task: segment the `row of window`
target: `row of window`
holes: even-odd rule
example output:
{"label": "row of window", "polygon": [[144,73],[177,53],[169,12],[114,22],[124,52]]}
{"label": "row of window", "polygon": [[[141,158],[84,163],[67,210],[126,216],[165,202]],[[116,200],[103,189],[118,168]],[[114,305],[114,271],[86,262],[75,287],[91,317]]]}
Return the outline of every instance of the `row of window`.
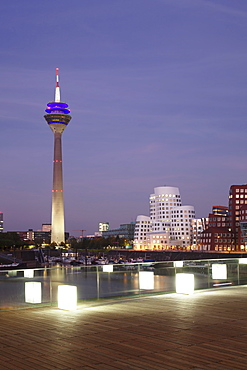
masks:
{"label": "row of window", "polygon": [[[180,226],[180,227],[184,226],[184,224],[182,223],[177,223],[179,224],[173,223],[172,224],[173,227]],[[185,227],[186,226],[188,226],[188,223],[185,223]]]}
{"label": "row of window", "polygon": [[234,251],[235,249],[235,248],[230,246],[224,245],[216,245],[215,248],[215,250],[224,251],[222,250],[227,251],[232,251],[230,250]]}
{"label": "row of window", "polygon": [[[175,231],[177,230],[178,231],[182,230],[183,232],[184,228],[182,226],[181,228],[179,227],[176,228],[176,227],[172,229]],[[186,228],[187,231],[190,229]]]}
{"label": "row of window", "polygon": [[[230,239],[217,239],[219,238],[213,240],[215,241],[213,242],[218,243],[230,243],[233,241]],[[205,243],[211,243],[211,239],[203,239],[202,242]]]}
{"label": "row of window", "polygon": [[145,232],[147,229],[150,229],[151,225],[140,225],[139,227],[139,225],[135,227],[135,230],[144,230],[145,228]]}
{"label": "row of window", "polygon": [[214,217],[212,218],[210,218],[210,222],[211,220],[216,221],[225,221],[226,219],[226,217],[216,217],[218,218]]}
{"label": "row of window", "polygon": [[231,237],[231,234],[229,233],[213,233],[215,234],[211,233],[205,233],[201,236],[204,237],[209,237],[213,236],[218,237]]}
{"label": "row of window", "polygon": [[[166,222],[170,222],[170,220],[169,219],[165,219],[164,218],[160,219],[161,222],[165,221]],[[150,216],[151,221],[152,220],[156,220],[157,217]],[[167,218],[167,215],[166,216]]]}
{"label": "row of window", "polygon": [[[184,217],[193,218],[194,218],[194,215],[189,214],[185,214]],[[175,214],[176,215],[171,215],[172,219],[173,218],[181,217],[183,215],[179,215]]]}
{"label": "row of window", "polygon": [[136,224],[140,223],[144,224],[148,223],[149,225],[150,221],[136,221]]}
{"label": "row of window", "polygon": [[[231,205],[235,203],[236,204],[247,204],[247,200],[240,200],[238,199],[233,203],[230,199],[229,204],[230,205]],[[231,208],[229,205],[229,210]]]}
{"label": "row of window", "polygon": [[188,232],[184,233],[186,232],[180,232],[182,233],[178,232],[172,232],[171,235],[189,235],[189,233]]}
{"label": "row of window", "polygon": [[214,223],[209,223],[209,227],[225,227],[229,225],[230,224],[222,223],[216,223],[218,224]]}
{"label": "row of window", "polygon": [[153,240],[153,243],[159,243],[164,244],[162,243],[167,243],[167,242],[165,239],[164,241],[162,240],[159,241]]}
{"label": "row of window", "polygon": [[156,211],[150,211],[150,215],[154,215],[155,213],[159,214],[163,213],[164,215],[166,213],[168,216],[170,212],[168,211],[160,211],[162,210],[158,211],[154,212]]}
{"label": "row of window", "polygon": [[175,200],[174,202],[166,203],[162,203],[154,205],[150,205],[150,209],[153,210],[156,208],[158,209],[159,206],[160,208],[161,210],[161,207],[167,206],[171,205],[169,206],[177,207],[181,206],[182,205],[178,203],[177,204]]}
{"label": "row of window", "polygon": [[[236,193],[241,192],[241,193],[246,192],[247,194],[247,188],[242,189],[244,188],[241,189],[237,188],[235,190]],[[230,189],[230,193],[232,193],[232,190],[231,192],[232,189]]]}
{"label": "row of window", "polygon": [[187,212],[190,213],[195,214],[195,211],[189,210],[174,210],[170,212],[173,213],[184,213],[182,212],[187,213]]}

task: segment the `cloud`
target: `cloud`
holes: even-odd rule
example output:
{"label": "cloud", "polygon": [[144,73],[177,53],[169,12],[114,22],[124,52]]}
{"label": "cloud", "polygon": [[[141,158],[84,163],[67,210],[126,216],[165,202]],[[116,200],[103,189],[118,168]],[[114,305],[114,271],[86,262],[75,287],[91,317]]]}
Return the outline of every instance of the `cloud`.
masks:
{"label": "cloud", "polygon": [[[239,3],[238,5],[235,1],[234,4],[234,8],[233,6],[228,6],[226,5],[226,1],[221,1],[217,2],[214,0],[199,0],[199,1],[203,6],[218,12],[226,14],[231,16],[231,18],[232,20],[232,17],[243,18],[247,18],[247,12],[245,8],[245,10],[237,9],[235,6],[242,5]],[[198,1],[192,1],[195,3]],[[233,5],[233,2],[231,2],[231,5]]]}

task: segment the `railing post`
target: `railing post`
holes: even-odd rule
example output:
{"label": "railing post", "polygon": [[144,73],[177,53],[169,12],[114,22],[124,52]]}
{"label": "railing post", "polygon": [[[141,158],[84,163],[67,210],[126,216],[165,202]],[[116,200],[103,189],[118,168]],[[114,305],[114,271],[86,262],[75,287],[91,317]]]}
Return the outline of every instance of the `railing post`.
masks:
{"label": "railing post", "polygon": [[100,297],[100,282],[99,271],[99,267],[100,266],[96,265],[96,270],[97,284],[97,299],[101,298]]}
{"label": "railing post", "polygon": [[210,288],[210,263],[211,262],[207,261],[207,266],[208,264],[207,271],[208,277],[207,278],[208,288]]}
{"label": "railing post", "polygon": [[140,273],[140,265],[141,264],[137,263],[138,270],[137,268],[138,272],[138,291],[140,296],[140,282],[139,284],[140,279],[139,281],[140,278],[139,275],[140,277],[139,271]]}
{"label": "railing post", "polygon": [[52,287],[51,274],[50,275],[50,280],[49,278],[50,284],[50,303],[52,307],[52,299],[53,301],[52,292]]}
{"label": "railing post", "polygon": [[239,266],[239,262],[238,260],[237,269],[237,273],[238,281],[238,285],[240,285],[240,275]]}

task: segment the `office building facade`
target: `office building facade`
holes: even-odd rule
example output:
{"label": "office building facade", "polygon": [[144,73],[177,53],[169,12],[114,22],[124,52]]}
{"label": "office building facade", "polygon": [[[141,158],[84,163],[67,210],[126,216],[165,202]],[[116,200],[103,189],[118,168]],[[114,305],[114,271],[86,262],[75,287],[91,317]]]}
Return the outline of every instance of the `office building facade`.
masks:
{"label": "office building facade", "polygon": [[109,222],[100,222],[99,225],[99,232],[101,232],[109,230],[110,227]]}
{"label": "office building facade", "polygon": [[196,219],[192,219],[191,224],[191,250],[200,250],[200,242],[202,233],[207,227],[208,229],[208,218],[200,218]]}
{"label": "office building facade", "polygon": [[117,237],[127,239],[131,242],[134,238],[135,222],[132,222],[128,224],[121,224],[119,228],[106,230],[107,231],[102,231],[102,237],[106,238],[111,237]]}
{"label": "office building facade", "polygon": [[[247,252],[247,183],[242,185],[231,185],[229,192],[229,203],[228,207],[221,207],[221,213],[218,208],[218,212],[212,212],[209,216],[209,227],[202,234],[200,242],[202,250],[206,250],[228,252],[234,251]],[[214,210],[217,207],[213,207]]]}

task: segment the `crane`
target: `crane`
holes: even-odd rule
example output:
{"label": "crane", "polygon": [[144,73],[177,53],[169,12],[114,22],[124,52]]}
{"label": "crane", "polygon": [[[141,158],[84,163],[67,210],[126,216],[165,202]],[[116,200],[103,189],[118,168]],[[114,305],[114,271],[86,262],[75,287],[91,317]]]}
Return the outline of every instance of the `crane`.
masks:
{"label": "crane", "polygon": [[[83,242],[83,232],[87,230],[84,229],[75,229],[71,231],[80,231],[81,232],[81,236],[80,237]],[[85,249],[85,265],[87,265],[87,249]],[[77,258],[77,247],[76,249],[76,260]]]}

